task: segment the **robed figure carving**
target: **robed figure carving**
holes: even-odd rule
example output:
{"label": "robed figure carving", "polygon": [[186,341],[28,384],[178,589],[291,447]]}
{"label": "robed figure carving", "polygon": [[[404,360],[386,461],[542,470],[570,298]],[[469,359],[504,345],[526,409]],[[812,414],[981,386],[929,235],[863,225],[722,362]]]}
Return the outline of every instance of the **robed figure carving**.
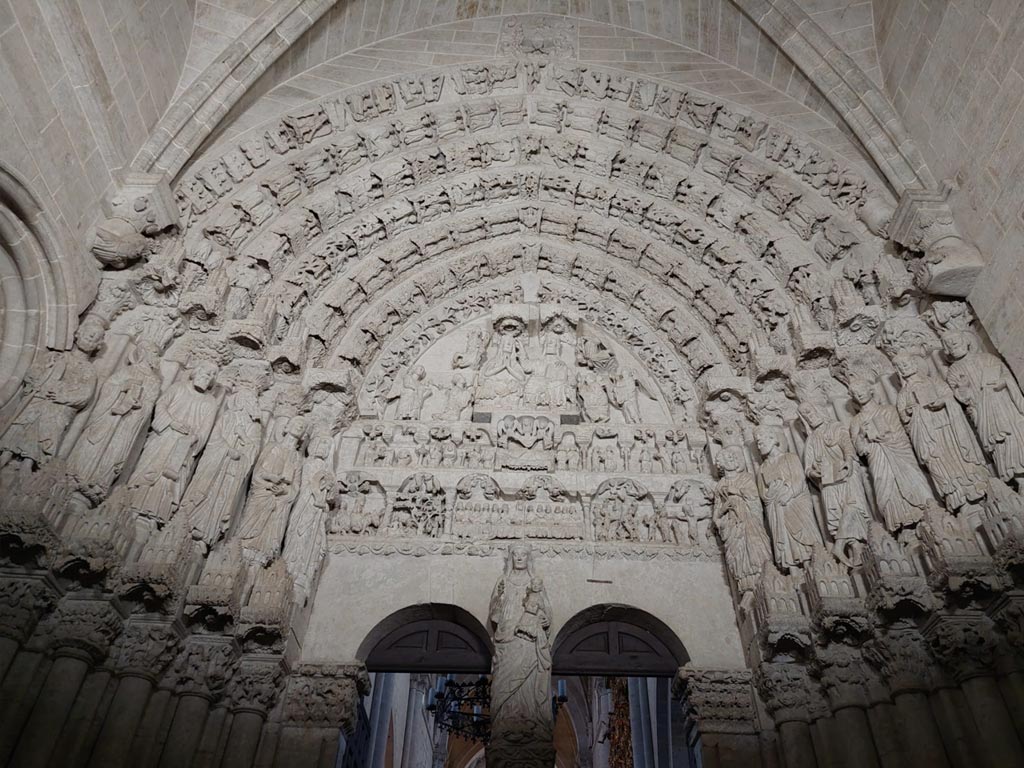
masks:
{"label": "robed figure carving", "polygon": [[986,496],[990,478],[985,459],[961,408],[948,384],[939,377],[924,372],[925,359],[905,352],[897,355],[893,362],[901,382],[896,404],[901,420],[907,427],[911,442],[918,457],[927,468],[948,509],[956,513],[966,505],[979,502]]}
{"label": "robed figure carving", "polygon": [[994,462],[998,476],[1007,483],[1014,483],[1019,491],[1024,489],[1024,396],[1008,368],[997,356],[981,350],[976,335],[966,331],[952,331],[943,335],[943,346],[951,362],[947,375],[947,381],[958,401],[963,404],[981,440],[982,445]]}
{"label": "robed figure carving", "polygon": [[749,604],[754,589],[771,557],[770,543],[765,529],[762,505],[754,475],[745,470],[742,449],[736,446],[722,448],[715,460],[721,475],[714,492],[714,524],[722,541],[727,566],[741,595],[741,604],[744,608]]}
{"label": "robed figure carving", "polygon": [[214,364],[205,361],[197,364],[189,376],[184,370],[157,401],[150,434],[128,485],[131,509],[138,515],[163,523],[167,522],[176,510],[192,474],[196,459],[205,445],[213,425],[219,404],[218,398],[213,389],[217,369]]}
{"label": "robed figure carving", "polygon": [[929,483],[918,462],[895,407],[877,402],[873,383],[857,378],[850,380],[848,387],[858,413],[851,419],[850,428],[851,438],[858,454],[866,458],[876,502],[889,532],[898,533],[902,528],[912,526],[921,520],[926,509],[935,504]]}
{"label": "robed figure carving", "polygon": [[810,560],[814,546],[821,543],[821,537],[814,516],[813,503],[805,481],[803,464],[797,454],[783,450],[781,433],[778,428],[761,426],[756,430],[756,438],[758,449],[763,458],[758,474],[758,488],[764,504],[771,535],[776,564],[785,572]]}
{"label": "robed figure carving", "polygon": [[101,387],[96,404],[83,431],[67,458],[67,471],[77,490],[93,504],[98,504],[105,499],[114,483],[121,475],[133,451],[139,448],[160,390],[159,353],[151,343],[143,341],[128,352],[125,363]]}
{"label": "robed figure carving", "polygon": [[504,572],[494,588],[490,602],[489,621],[494,643],[491,688],[491,740],[486,750],[487,768],[506,768],[513,766],[528,768],[552,768],[555,760],[551,698],[551,647],[548,633],[551,620],[551,610],[542,582],[534,573],[531,549],[526,544],[514,544],[507,553]]}

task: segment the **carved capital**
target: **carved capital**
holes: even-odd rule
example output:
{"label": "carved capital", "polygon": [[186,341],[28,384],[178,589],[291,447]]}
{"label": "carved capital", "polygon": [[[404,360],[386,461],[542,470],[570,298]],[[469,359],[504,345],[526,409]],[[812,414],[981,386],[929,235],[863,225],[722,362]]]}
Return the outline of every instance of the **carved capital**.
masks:
{"label": "carved capital", "polygon": [[170,623],[142,620],[130,620],[126,624],[113,652],[113,665],[117,675],[139,677],[156,682],[174,659],[182,643],[181,627]]}
{"label": "carved capital", "polygon": [[283,657],[268,654],[243,657],[237,663],[228,688],[227,697],[234,712],[244,711],[253,712],[265,717],[273,707],[283,686],[285,669]]}
{"label": "carved capital", "polygon": [[870,673],[859,650],[843,645],[832,645],[818,650],[816,657],[816,664],[823,689],[834,712],[847,707],[867,707],[869,699],[867,686]]}
{"label": "carved capital", "polygon": [[797,663],[772,662],[760,664],[755,672],[754,677],[760,696],[778,726],[786,722],[809,722],[815,718],[814,698],[820,696],[804,665]]}
{"label": "carved capital", "polygon": [[961,614],[934,616],[922,630],[934,654],[946,668],[950,670],[958,681],[994,674],[998,641],[993,622],[983,614],[975,612]]}
{"label": "carved capital", "polygon": [[56,655],[70,655],[83,657],[92,663],[99,663],[107,656],[114,641],[122,631],[124,617],[118,609],[108,600],[72,597],[65,597],[58,605],[55,612],[39,625],[36,635],[41,644]]}
{"label": "carved capital", "polygon": [[916,629],[891,631],[866,643],[863,649],[865,659],[877,669],[888,683],[894,694],[930,690],[933,685],[933,670],[934,664],[925,639]]}
{"label": "carved capital", "polygon": [[755,732],[751,673],[747,670],[702,670],[682,669],[676,680],[675,691],[677,698],[681,699],[685,716],[691,720],[702,734],[716,733],[749,734]]}
{"label": "carved capital", "polygon": [[361,696],[369,692],[369,680],[364,666],[360,664],[330,665],[303,664],[297,667],[287,681],[284,705],[284,721],[314,727],[339,727],[348,730],[355,725],[356,707]]}
{"label": "carved capital", "polygon": [[178,694],[199,696],[210,699],[217,699],[223,694],[231,678],[237,647],[232,640],[220,637],[192,637],[187,642],[183,650],[175,659],[169,674],[170,680]]}
{"label": "carved capital", "polygon": [[1018,658],[1024,657],[1024,593],[1015,591],[1004,595],[991,606],[988,612],[998,628],[1005,638],[1010,650],[1015,653]]}
{"label": "carved capital", "polygon": [[178,212],[174,196],[165,175],[134,172],[118,174],[114,191],[104,200],[103,209],[106,218],[97,223],[90,239],[90,251],[105,266],[116,269],[122,269],[156,249],[156,244],[152,238],[177,226]]}
{"label": "carved capital", "polygon": [[57,587],[47,575],[4,575],[0,579],[0,637],[8,638],[23,644],[31,635],[41,617],[56,604],[58,597]]}

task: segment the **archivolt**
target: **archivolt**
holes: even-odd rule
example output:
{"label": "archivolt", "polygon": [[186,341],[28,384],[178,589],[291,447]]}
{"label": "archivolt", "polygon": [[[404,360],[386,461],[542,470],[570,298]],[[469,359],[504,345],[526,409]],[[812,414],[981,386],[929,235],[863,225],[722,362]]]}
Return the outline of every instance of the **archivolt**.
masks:
{"label": "archivolt", "polygon": [[12,171],[0,164],[0,283],[2,287],[2,325],[0,335],[0,408],[7,404],[16,393],[37,352],[47,349],[65,349],[70,345],[75,321],[66,284],[60,250],[52,227],[42,207],[24,182]]}

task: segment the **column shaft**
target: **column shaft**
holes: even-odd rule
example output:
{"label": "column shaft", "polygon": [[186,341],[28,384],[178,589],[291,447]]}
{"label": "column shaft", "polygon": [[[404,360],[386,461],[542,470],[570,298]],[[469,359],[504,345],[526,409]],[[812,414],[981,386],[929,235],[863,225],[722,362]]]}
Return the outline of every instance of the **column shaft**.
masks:
{"label": "column shaft", "polygon": [[999,686],[1008,710],[1017,730],[1018,737],[1024,740],[1024,672],[1013,672],[999,677]]}
{"label": "column shaft", "polygon": [[995,679],[988,676],[980,676],[964,681],[962,686],[976,723],[981,725],[983,754],[987,754],[993,766],[1024,765],[1024,750]]}
{"label": "column shaft", "polygon": [[161,768],[187,768],[191,762],[203,733],[209,708],[209,700],[205,697],[185,694],[179,696],[171,726],[159,764]]}
{"label": "column shaft", "polygon": [[945,742],[947,755],[952,765],[961,768],[974,768],[978,763],[981,739],[973,718],[965,716],[969,713],[967,702],[962,691],[955,688],[944,688],[936,691],[930,697],[932,707],[940,733]]}
{"label": "column shaft", "polygon": [[868,707],[867,716],[874,742],[882,768],[904,768],[907,764],[906,752],[899,730],[898,712],[892,702],[886,701],[879,701]]}
{"label": "column shaft", "polygon": [[778,729],[785,768],[817,768],[818,764],[816,759],[809,724],[797,721],[793,721],[780,724]]}
{"label": "column shaft", "polygon": [[42,654],[22,650],[16,656],[0,689],[0,765],[7,766],[9,758],[18,742],[26,722],[32,710],[36,697],[42,686],[49,664]]}
{"label": "column shaft", "polygon": [[18,652],[20,645],[16,640],[6,637],[0,637],[0,683],[4,680],[7,672]]}
{"label": "column shaft", "polygon": [[152,690],[152,684],[149,680],[135,676],[125,676],[118,681],[117,688],[102,727],[89,763],[89,768],[121,768],[130,762],[129,757],[132,753],[132,742],[141,721]]}
{"label": "column shaft", "polygon": [[835,712],[836,723],[842,735],[843,763],[851,768],[877,768],[879,764],[878,757],[869,723],[864,710],[858,707],[846,707]]}
{"label": "column shaft", "polygon": [[912,691],[894,695],[894,701],[904,736],[905,755],[911,768],[946,768],[950,765],[942,739],[925,693]]}
{"label": "column shaft", "polygon": [[250,711],[239,711],[234,713],[231,723],[227,744],[223,760],[221,764],[222,768],[249,768],[253,765],[261,736],[264,719],[260,714]]}
{"label": "column shaft", "polygon": [[90,666],[83,658],[67,656],[57,656],[52,665],[19,740],[10,764],[12,768],[42,768],[47,764]]}

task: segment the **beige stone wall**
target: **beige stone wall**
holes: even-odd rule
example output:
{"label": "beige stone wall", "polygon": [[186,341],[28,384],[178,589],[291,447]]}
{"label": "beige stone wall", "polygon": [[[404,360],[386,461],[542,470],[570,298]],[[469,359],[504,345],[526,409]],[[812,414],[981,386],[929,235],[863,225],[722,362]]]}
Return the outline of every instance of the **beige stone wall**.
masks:
{"label": "beige stone wall", "polygon": [[879,55],[887,93],[910,129],[937,179],[950,178],[960,187],[953,197],[953,212],[962,231],[977,244],[989,264],[971,296],[974,306],[996,344],[1019,373],[1024,372],[1024,336],[1019,331],[1024,320],[1024,303],[1018,290],[1024,275],[1020,254],[1024,225],[1021,216],[1024,199],[1024,109],[1019,108],[1024,98],[1024,5],[1017,0],[874,0]]}
{"label": "beige stone wall", "polygon": [[[90,224],[99,212],[98,200],[111,184],[111,172],[128,164],[174,95],[189,45],[195,0],[0,0],[0,162],[17,171],[41,198],[69,252],[80,248]],[[80,299],[88,300],[88,289]]]}

